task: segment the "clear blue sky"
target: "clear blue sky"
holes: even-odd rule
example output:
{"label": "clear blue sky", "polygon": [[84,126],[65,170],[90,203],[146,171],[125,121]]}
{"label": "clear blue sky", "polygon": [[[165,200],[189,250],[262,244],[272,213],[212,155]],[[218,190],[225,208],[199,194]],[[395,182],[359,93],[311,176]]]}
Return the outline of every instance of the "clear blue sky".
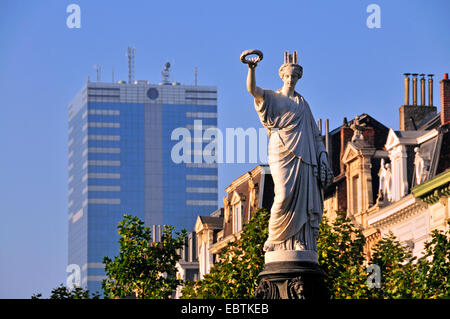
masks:
{"label": "clear blue sky", "polygon": [[[344,116],[352,118],[357,114],[368,113],[389,127],[398,128],[398,108],[403,102],[403,72],[433,73],[437,75],[434,92],[435,105],[439,105],[439,80],[445,72],[450,72],[450,1],[362,1],[142,1],[138,0],[116,1],[60,0],[30,1],[0,0],[0,94],[1,98],[0,137],[0,298],[29,298],[33,293],[43,292],[45,297],[50,290],[66,280],[67,255],[67,105],[85,82],[88,74],[95,80],[94,63],[102,66],[104,80],[111,81],[111,69],[115,68],[115,79],[127,79],[126,47],[130,45],[136,46],[136,79],[148,79],[153,83],[160,82],[160,71],[167,60],[172,63],[172,79],[185,84],[194,83],[194,66],[199,69],[199,84],[219,86],[219,126],[223,131],[227,127],[261,127],[245,87],[246,68],[238,59],[244,49],[256,48],[264,51],[264,58],[257,70],[257,85],[274,90],[282,86],[277,74],[284,50],[298,50],[300,63],[304,66],[304,76],[296,88],[309,102],[316,118],[330,118],[331,129],[340,125]],[[219,190],[223,190],[231,181],[256,165],[252,164],[220,164],[219,169]],[[81,6],[81,29],[68,29],[66,25],[66,7],[73,2]],[[381,7],[381,29],[370,29],[366,27],[367,7],[372,2]]]}

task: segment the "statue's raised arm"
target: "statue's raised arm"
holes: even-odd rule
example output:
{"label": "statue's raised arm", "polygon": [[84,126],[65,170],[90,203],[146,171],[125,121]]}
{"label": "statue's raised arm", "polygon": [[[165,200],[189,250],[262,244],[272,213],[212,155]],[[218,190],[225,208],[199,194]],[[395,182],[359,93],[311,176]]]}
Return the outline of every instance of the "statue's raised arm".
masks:
{"label": "statue's raised arm", "polygon": [[[261,61],[263,57],[262,51],[257,50],[253,49],[251,50],[247,50],[242,53],[240,58],[242,63],[248,64],[249,68],[247,78],[247,89],[250,94],[255,98],[255,100],[259,102],[263,100],[263,90],[256,85],[255,70],[257,63]],[[256,57],[246,58],[250,55],[257,55]]]}

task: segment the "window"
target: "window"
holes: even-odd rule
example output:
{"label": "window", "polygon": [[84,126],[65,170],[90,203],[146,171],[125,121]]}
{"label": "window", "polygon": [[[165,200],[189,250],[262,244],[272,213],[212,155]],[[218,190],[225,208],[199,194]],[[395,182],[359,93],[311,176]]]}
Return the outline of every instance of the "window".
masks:
{"label": "window", "polygon": [[358,188],[359,180],[358,175],[356,175],[352,177],[352,195],[351,193],[352,199],[352,205],[353,213],[357,213],[359,210],[359,186]]}
{"label": "window", "polygon": [[242,212],[243,212],[241,203],[240,202],[234,205],[233,206],[233,217],[232,219],[233,233],[236,233],[242,230]]}

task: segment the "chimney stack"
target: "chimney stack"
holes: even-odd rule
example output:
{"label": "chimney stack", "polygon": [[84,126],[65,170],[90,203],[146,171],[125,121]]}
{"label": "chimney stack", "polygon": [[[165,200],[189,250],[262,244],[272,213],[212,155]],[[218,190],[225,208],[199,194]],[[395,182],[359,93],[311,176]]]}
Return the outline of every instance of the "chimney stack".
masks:
{"label": "chimney stack", "polygon": [[433,78],[432,78],[434,74],[428,74],[428,81],[429,99],[428,106],[433,106]]}
{"label": "chimney stack", "polygon": [[[427,107],[425,100],[426,89],[425,82],[425,74],[420,74],[421,98],[420,105],[418,105],[418,91],[417,82],[419,73],[404,73],[405,93],[405,103],[399,108],[400,124],[400,130],[404,131],[411,130],[417,130],[431,115],[435,115],[437,112],[437,108],[433,104],[433,83],[432,74],[428,74],[429,99]],[[412,103],[410,103],[410,75],[412,75],[413,88],[412,89]]]}
{"label": "chimney stack", "polygon": [[443,78],[440,82],[441,104],[441,113],[440,111],[441,119],[441,125],[449,124],[450,120],[450,81],[448,78],[448,73],[445,73]]}
{"label": "chimney stack", "polygon": [[413,78],[413,105],[416,106],[417,104],[417,76],[418,74],[416,73],[414,73],[412,74]]}
{"label": "chimney stack", "polygon": [[409,77],[410,73],[404,73],[405,79],[405,101],[404,105],[409,105],[409,95],[410,97],[409,88],[410,81]]}

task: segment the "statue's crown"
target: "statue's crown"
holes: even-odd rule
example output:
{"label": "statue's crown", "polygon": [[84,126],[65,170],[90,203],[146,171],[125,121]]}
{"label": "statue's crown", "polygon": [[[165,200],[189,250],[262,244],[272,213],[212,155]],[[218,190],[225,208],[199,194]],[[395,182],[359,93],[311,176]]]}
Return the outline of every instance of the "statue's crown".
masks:
{"label": "statue's crown", "polygon": [[294,51],[293,54],[289,54],[288,50],[287,52],[286,50],[284,53],[284,64],[294,64],[298,65],[298,56],[297,51]]}
{"label": "statue's crown", "polygon": [[293,72],[297,75],[299,79],[302,77],[303,73],[303,68],[298,63],[298,56],[297,51],[294,51],[292,55],[288,53],[290,52],[286,51],[284,53],[284,64],[280,66],[279,73],[280,78],[283,78],[283,74],[285,74],[285,72]]}

